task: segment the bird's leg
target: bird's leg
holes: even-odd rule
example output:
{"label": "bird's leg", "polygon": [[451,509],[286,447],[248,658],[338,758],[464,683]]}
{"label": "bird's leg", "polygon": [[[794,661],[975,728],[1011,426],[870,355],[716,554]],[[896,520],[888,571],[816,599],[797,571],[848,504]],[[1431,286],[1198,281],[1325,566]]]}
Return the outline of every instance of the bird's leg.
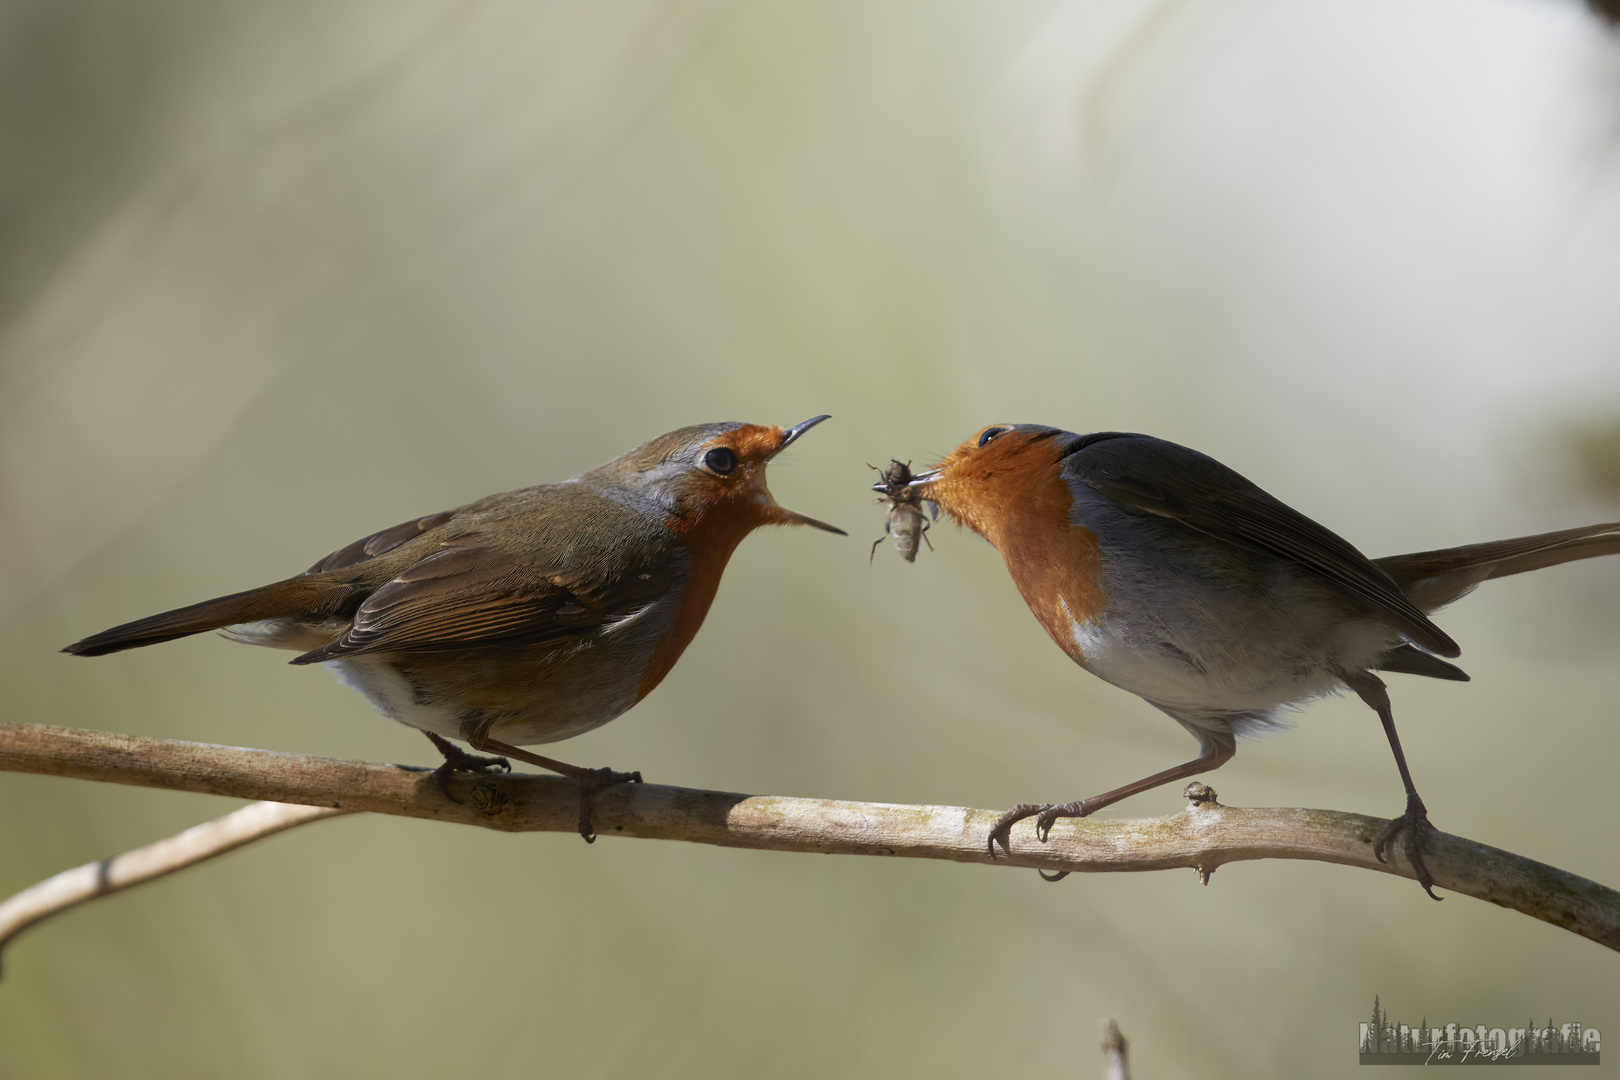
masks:
{"label": "bird's leg", "polygon": [[1441,900],[1433,891],[1433,880],[1423,860],[1422,847],[1433,827],[1428,820],[1425,805],[1415,789],[1394,724],[1391,705],[1384,682],[1370,672],[1340,672],[1339,676],[1366,704],[1377,712],[1391,746],[1407,796],[1407,806],[1404,814],[1392,820],[1373,843],[1375,856],[1381,862],[1385,862],[1384,853],[1396,834],[1405,833],[1407,856],[1420,884],[1432,899]]}
{"label": "bird's leg", "polygon": [[480,757],[467,752],[445,738],[431,731],[423,731],[426,736],[444,757],[444,762],[433,772],[432,777],[446,797],[457,803],[462,802],[449,791],[449,780],[452,773],[459,771],[478,773],[486,773],[498,767],[510,773],[510,763],[503,757]]}
{"label": "bird's leg", "polygon": [[[1084,817],[1114,803],[1147,790],[1217,768],[1235,755],[1235,741],[1229,732],[1200,732],[1203,745],[1199,758],[1097,796],[1065,804],[1021,804],[1010,809],[999,818],[989,836],[989,849],[992,858],[996,857],[995,848],[998,841],[1009,854],[1010,827],[1018,821],[1031,816],[1037,816],[1036,834],[1045,843],[1055,820],[1066,817]],[[1046,880],[1056,881],[1067,875],[1066,871],[1053,876],[1042,875]]]}
{"label": "bird's leg", "polygon": [[640,772],[619,772],[606,768],[593,769],[576,766],[527,751],[480,734],[467,739],[479,750],[492,751],[560,774],[575,780],[580,786],[580,813],[578,829],[581,836],[589,843],[594,842],[595,836],[591,823],[591,813],[596,792],[626,782],[642,783]]}

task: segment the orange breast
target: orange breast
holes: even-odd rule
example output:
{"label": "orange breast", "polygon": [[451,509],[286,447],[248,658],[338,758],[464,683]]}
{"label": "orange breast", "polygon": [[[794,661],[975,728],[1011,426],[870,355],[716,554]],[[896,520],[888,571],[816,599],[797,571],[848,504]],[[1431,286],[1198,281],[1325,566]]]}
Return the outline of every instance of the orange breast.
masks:
{"label": "orange breast", "polygon": [[1069,524],[1066,504],[1061,517],[1037,511],[1016,516],[997,543],[1016,585],[1034,615],[1056,643],[1078,662],[1085,662],[1074,636],[1074,622],[1088,622],[1105,608],[1108,601],[1101,585],[1101,560],[1098,539],[1089,529]]}
{"label": "orange breast", "polygon": [[[969,489],[972,497],[956,506],[943,502],[953,515],[982,535],[1001,552],[1014,582],[1036,618],[1060,647],[1079,663],[1084,660],[1074,639],[1074,621],[1086,622],[1106,608],[1107,599],[1101,584],[1101,558],[1098,540],[1089,529],[1069,523],[1074,497],[1060,475],[1055,448],[1049,443],[1027,448],[1016,466],[987,471]],[[1037,454],[1050,460],[1031,460]]]}
{"label": "orange breast", "polygon": [[669,672],[698,632],[712,603],[729,558],[743,538],[760,523],[757,510],[742,501],[728,501],[715,507],[687,528],[674,528],[686,544],[689,556],[688,571],[669,630],[656,649],[650,666],[638,685],[636,698],[638,702],[653,690]]}

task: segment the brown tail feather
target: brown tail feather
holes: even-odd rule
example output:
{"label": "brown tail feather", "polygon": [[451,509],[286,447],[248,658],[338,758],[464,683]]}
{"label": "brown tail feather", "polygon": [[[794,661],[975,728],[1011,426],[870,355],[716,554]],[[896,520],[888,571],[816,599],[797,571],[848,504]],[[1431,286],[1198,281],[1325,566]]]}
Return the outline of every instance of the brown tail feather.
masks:
{"label": "brown tail feather", "polygon": [[1428,614],[1454,601],[1485,580],[1512,575],[1576,560],[1620,553],[1620,522],[1616,522],[1461,547],[1387,557],[1374,561],[1392,577],[1413,604]]}
{"label": "brown tail feather", "polygon": [[96,656],[160,643],[227,626],[274,618],[301,615],[316,616],[338,612],[353,590],[309,577],[298,577],[239,593],[217,598],[130,622],[88,637],[64,648],[63,652],[80,656]]}

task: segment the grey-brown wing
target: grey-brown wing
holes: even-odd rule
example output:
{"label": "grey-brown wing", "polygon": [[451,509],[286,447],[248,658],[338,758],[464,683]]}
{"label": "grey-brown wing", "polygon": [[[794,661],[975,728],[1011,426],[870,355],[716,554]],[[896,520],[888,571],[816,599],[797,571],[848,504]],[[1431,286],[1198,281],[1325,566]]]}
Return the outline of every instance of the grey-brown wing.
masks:
{"label": "grey-brown wing", "polygon": [[563,643],[629,616],[666,593],[674,580],[670,566],[628,567],[583,573],[565,568],[530,565],[490,546],[475,534],[457,538],[404,569],[373,592],[356,610],[351,629],[336,641],[292,660],[299,665],[370,653],[457,651],[497,645]]}
{"label": "grey-brown wing", "polygon": [[1458,656],[1460,647],[1403,595],[1395,581],[1344,539],[1281,502],[1234,471],[1197,451],[1145,435],[1110,434],[1109,438],[1091,441],[1066,458],[1065,474],[1083,482],[1119,506],[1163,517],[1226,543],[1286,560],[1381,614],[1420,646],[1444,656]]}
{"label": "grey-brown wing", "polygon": [[305,571],[305,576],[359,564],[395,548],[441,525],[454,516],[454,511],[446,511],[411,520],[367,536],[329,554]]}

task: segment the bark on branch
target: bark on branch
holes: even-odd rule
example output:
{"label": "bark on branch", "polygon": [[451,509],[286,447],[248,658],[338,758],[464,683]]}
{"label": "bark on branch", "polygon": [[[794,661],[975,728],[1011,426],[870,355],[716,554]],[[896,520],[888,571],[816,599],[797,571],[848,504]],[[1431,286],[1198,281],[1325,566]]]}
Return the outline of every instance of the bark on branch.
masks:
{"label": "bark on branch", "polygon": [[[28,724],[0,724],[0,769],[362,812],[385,813],[511,831],[576,831],[579,801],[573,781],[547,775],[458,776],[451,787],[461,804],[446,800],[423,769]],[[785,851],[898,856],[991,864],[985,841],[998,811],[750,795],[632,783],[605,790],[597,796],[593,817],[597,834]],[[1315,860],[1414,877],[1401,851],[1386,865],[1374,858],[1371,846],[1386,820],[1332,810],[1222,807],[1202,784],[1188,786],[1193,800],[1184,812],[1157,819],[1060,821],[1047,843],[1039,843],[1028,826],[1014,829],[1012,853],[993,860],[997,866],[1076,872],[1195,869],[1203,879],[1224,863],[1269,858]],[[1620,892],[1520,856],[1448,834],[1435,833],[1426,860],[1438,886],[1530,915],[1620,951]]]}

